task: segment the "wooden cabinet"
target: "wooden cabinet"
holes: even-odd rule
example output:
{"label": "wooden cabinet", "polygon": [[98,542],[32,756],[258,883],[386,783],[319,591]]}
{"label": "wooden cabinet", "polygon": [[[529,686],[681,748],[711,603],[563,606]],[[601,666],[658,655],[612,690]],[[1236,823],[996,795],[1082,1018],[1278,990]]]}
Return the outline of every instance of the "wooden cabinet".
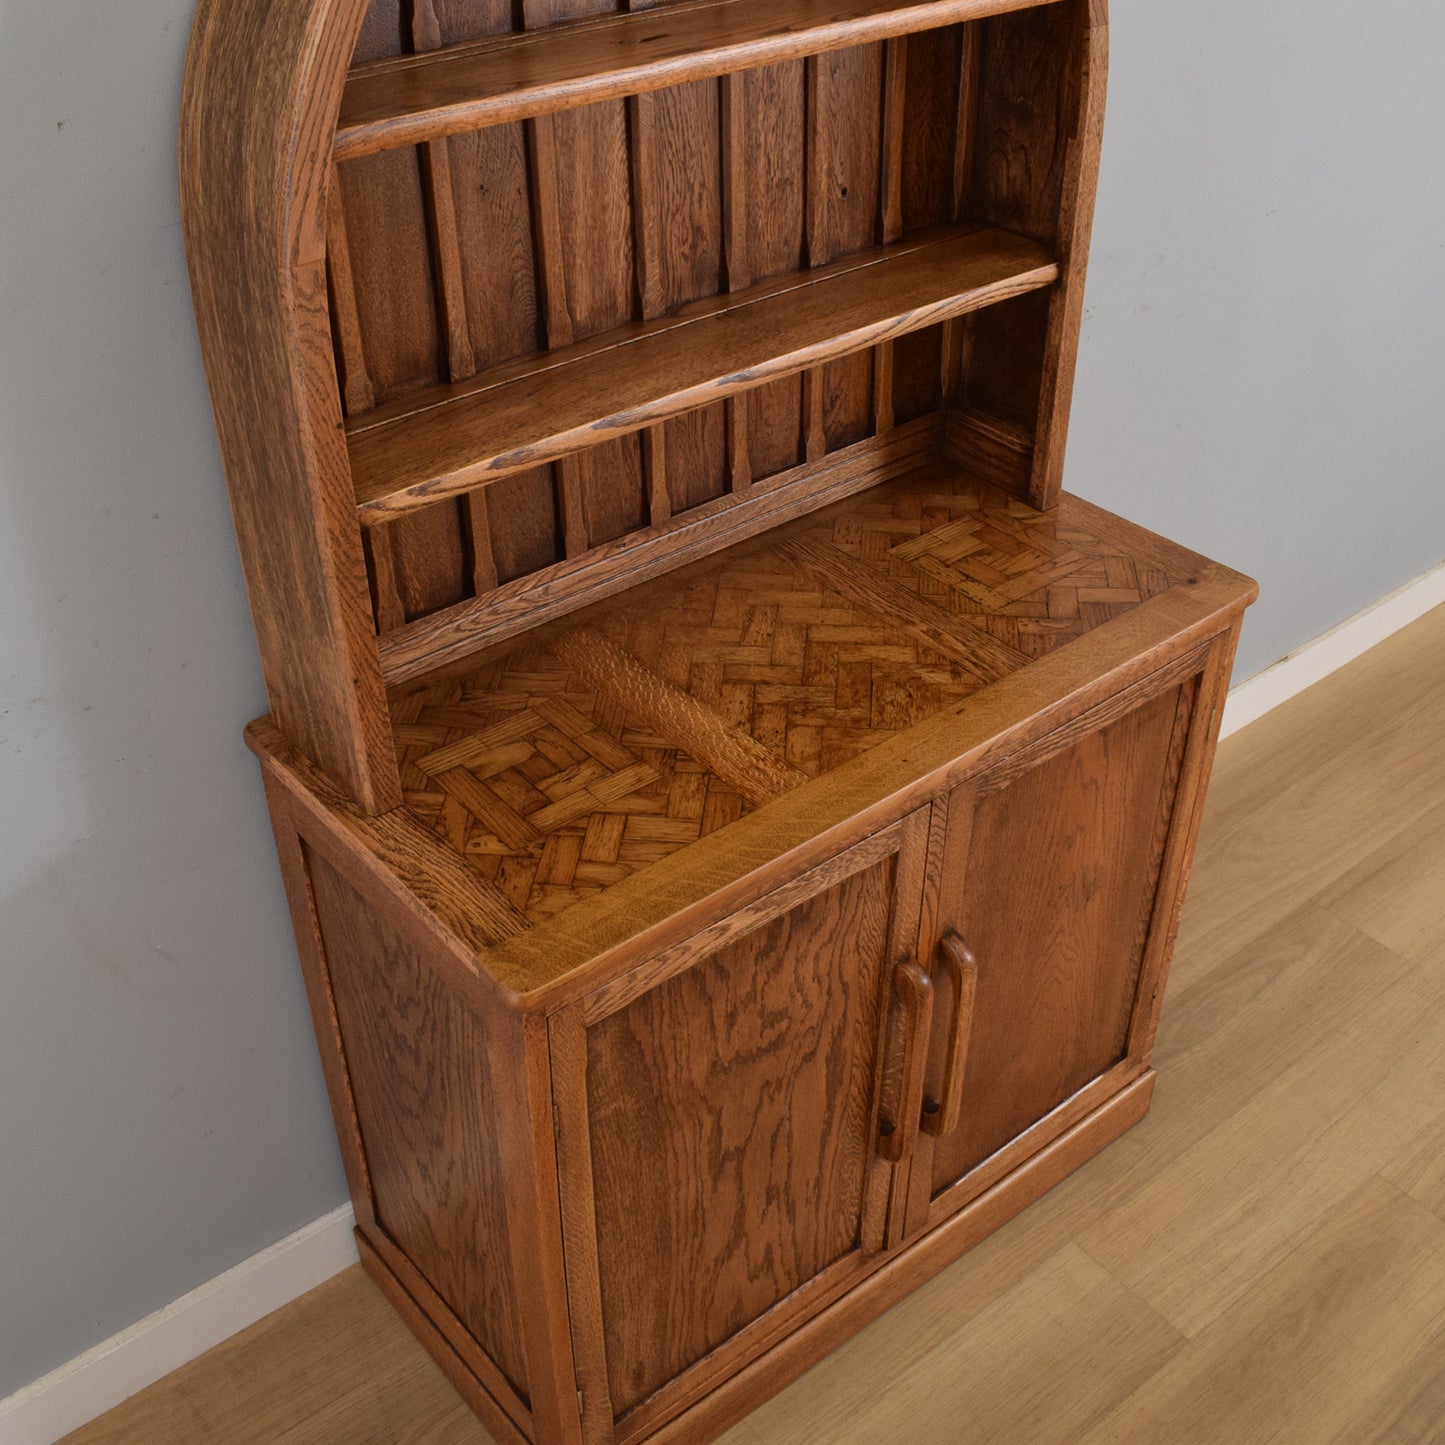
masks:
{"label": "wooden cabinet", "polygon": [[183,103],[181,193],[196,310],[273,713],[252,725],[367,1268],[499,1441],[601,1445],[708,1439],[1103,1147],[1148,1108],[1152,1038],[1249,580],[1061,490],[1101,124],[1107,35],[1105,0],[688,0],[663,7],[563,0],[498,8],[459,0],[200,0]]}

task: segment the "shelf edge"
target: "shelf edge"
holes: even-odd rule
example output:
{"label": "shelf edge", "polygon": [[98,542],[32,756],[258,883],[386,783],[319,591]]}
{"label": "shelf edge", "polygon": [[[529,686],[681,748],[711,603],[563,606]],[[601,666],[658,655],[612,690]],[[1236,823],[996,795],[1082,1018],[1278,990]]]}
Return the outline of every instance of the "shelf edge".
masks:
{"label": "shelf edge", "polygon": [[440,66],[458,66],[480,55],[502,53],[513,38],[533,49],[586,34],[656,26],[658,11],[629,12],[472,46],[449,47],[425,56],[406,55],[354,73],[346,88],[354,109],[364,112],[360,118],[348,121],[346,95],[333,146],[333,160],[341,161],[560,111],[845,48],[1054,3],[1059,0],[925,0],[919,3],[754,38],[743,39],[630,63],[620,62],[613,68],[446,103],[367,114],[355,95],[379,79]]}

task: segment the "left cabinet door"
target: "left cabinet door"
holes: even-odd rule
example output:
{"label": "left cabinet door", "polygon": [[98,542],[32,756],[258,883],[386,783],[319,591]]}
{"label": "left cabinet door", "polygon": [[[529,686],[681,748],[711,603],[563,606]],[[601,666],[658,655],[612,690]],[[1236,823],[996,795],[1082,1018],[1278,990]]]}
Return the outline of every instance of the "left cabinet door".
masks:
{"label": "left cabinet door", "polygon": [[899,1139],[888,1117],[903,1118],[913,1056],[921,1089],[922,1051],[907,1042],[927,1035],[926,981],[911,960],[917,939],[927,816],[919,813],[849,850],[616,980],[550,1020],[573,1338],[589,1416],[603,1385],[618,1438],[630,1438],[675,1414],[850,1285],[882,1248]]}

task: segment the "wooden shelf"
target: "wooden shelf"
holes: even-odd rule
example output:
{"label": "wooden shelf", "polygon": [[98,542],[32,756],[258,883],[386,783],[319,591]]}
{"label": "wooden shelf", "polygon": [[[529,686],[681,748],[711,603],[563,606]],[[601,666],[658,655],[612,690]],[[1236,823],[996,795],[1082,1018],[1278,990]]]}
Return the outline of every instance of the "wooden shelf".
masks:
{"label": "wooden shelf", "polygon": [[1030,239],[991,227],[948,227],[809,272],[793,273],[733,295],[709,299],[682,313],[540,357],[462,386],[444,387],[409,398],[404,411],[391,409],[360,418],[347,438],[357,503],[364,524],[373,525],[444,498],[836,357],[1053,283],[1060,268],[1046,249]]}
{"label": "wooden shelf", "polygon": [[1052,0],[934,0],[897,6],[886,0],[703,0],[665,10],[631,12],[378,62],[353,70],[344,91],[334,154],[340,160],[514,120],[736,71],[1047,3]]}

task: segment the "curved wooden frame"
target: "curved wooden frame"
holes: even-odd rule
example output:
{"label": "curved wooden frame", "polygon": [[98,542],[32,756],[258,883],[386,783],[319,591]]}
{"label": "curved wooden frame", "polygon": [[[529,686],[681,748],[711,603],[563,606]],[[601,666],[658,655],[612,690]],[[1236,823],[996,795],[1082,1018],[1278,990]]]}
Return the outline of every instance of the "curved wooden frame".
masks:
{"label": "curved wooden frame", "polygon": [[399,805],[400,792],[346,453],[328,314],[325,221],[332,141],[348,65],[364,18],[367,0],[200,0],[183,87],[179,193],[193,296],[227,480],[272,711],[278,725],[370,812]]}

